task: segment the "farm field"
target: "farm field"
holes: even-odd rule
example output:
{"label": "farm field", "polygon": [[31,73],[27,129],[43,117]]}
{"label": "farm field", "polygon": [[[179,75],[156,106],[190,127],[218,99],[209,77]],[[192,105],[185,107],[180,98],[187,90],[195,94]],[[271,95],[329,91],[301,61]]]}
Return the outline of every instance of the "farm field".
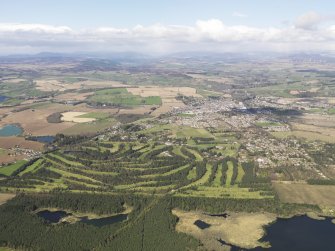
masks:
{"label": "farm field", "polygon": [[88,114],[84,112],[66,112],[61,114],[62,115],[61,120],[67,122],[69,122],[82,123],[95,121],[95,118],[91,118],[87,117],[84,116]]}
{"label": "farm field", "polygon": [[26,156],[22,154],[16,154],[14,150],[1,148],[0,151],[0,161],[1,165],[4,165],[16,162],[17,161],[25,159]]}
{"label": "farm field", "polygon": [[14,148],[15,146],[19,146],[23,148],[31,149],[37,151],[42,151],[43,149],[43,144],[39,142],[27,140],[23,137],[18,137],[12,136],[14,137],[0,137],[0,148],[7,149]]}
{"label": "farm field", "polygon": [[299,138],[309,141],[322,141],[331,143],[335,143],[335,138],[326,134],[319,133],[319,132],[308,131],[292,130],[294,131],[284,132],[272,132],[272,135],[281,139],[291,137],[293,136]]}
{"label": "farm field", "polygon": [[275,189],[278,193],[279,196],[282,201],[290,203],[297,203],[316,204],[322,206],[331,207],[331,208],[335,206],[335,202],[333,196],[335,192],[335,186],[319,185],[314,185],[294,183],[278,183],[273,183]]}
{"label": "farm field", "polygon": [[113,89],[96,91],[94,95],[90,97],[89,98],[90,101],[99,104],[106,104],[116,106],[128,106],[151,105],[160,105],[161,101],[160,96],[148,96],[144,97],[130,93],[127,88],[115,88]]}
{"label": "farm field", "polygon": [[5,166],[0,167],[0,174],[7,176],[10,176],[16,171],[23,165],[27,162],[25,160],[21,160],[19,161],[18,161],[13,164],[12,164]]}
{"label": "farm field", "polygon": [[44,91],[44,92],[57,91],[61,91],[59,92],[70,90],[86,89],[104,87],[118,87],[123,86],[122,84],[116,81],[93,81],[91,80],[79,81],[75,78],[71,79],[40,79],[35,81],[37,90]]}

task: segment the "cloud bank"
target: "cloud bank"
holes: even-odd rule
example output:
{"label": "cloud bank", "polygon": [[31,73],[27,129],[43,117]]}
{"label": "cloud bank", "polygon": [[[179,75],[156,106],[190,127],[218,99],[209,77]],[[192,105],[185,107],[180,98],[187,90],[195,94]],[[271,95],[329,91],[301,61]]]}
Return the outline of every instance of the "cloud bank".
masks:
{"label": "cloud bank", "polygon": [[101,27],[92,29],[75,30],[66,26],[55,26],[39,24],[0,23],[0,54],[25,53],[34,53],[44,51],[58,52],[99,51],[135,51],[145,53],[170,53],[182,51],[208,51],[231,52],[266,51],[284,52],[305,51],[335,51],[335,26],[333,17],[324,17],[314,12],[310,12],[296,19],[294,23],[281,27],[269,27],[263,28],[240,25],[226,25],[222,20],[214,19],[197,21],[193,26],[169,25],[156,24],[149,26],[138,25],[132,28]]}

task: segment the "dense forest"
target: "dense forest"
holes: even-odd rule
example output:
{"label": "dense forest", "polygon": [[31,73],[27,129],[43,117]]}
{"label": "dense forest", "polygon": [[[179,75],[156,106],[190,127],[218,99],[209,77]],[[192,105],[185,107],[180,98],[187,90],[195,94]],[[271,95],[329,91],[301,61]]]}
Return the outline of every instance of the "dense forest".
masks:
{"label": "dense forest", "polygon": [[[288,214],[302,212],[307,209],[314,210],[320,210],[315,206],[282,204],[277,200],[243,200],[203,198],[192,198],[168,196],[160,197],[135,196],[130,194],[116,195],[57,193],[49,194],[20,194],[0,208],[0,246],[4,246],[32,250],[89,250],[93,249],[98,250],[166,250],[166,246],[171,250],[183,250],[194,249],[201,246],[199,242],[190,236],[175,231],[175,226],[178,220],[171,212],[172,207],[187,210],[203,210],[210,213],[221,213],[227,211],[243,211],[252,212],[261,211],[274,212],[280,214]],[[123,212],[125,203],[133,208],[127,221],[99,227],[94,226],[79,222],[72,224],[67,223],[51,224],[35,214],[36,210],[40,208],[57,208],[79,212],[94,212],[98,214],[110,214]]]}
{"label": "dense forest", "polygon": [[[133,196],[126,195],[122,196],[111,196],[87,194],[62,194],[49,194],[29,195],[21,194],[0,208],[0,246],[5,246],[33,250],[89,250],[95,248],[98,250],[111,250],[164,250],[168,245],[170,250],[185,250],[189,248],[196,248],[200,243],[188,235],[175,232],[174,228],[177,221],[177,218],[171,214],[171,201],[163,198],[162,199]],[[34,212],[38,207],[55,207],[65,209],[69,209],[80,212],[92,212],[108,214],[109,213],[122,212],[124,203],[133,206],[133,210],[126,222],[116,223],[102,227],[98,227],[79,222],[72,224],[65,223],[57,224],[51,224],[36,215]]]}

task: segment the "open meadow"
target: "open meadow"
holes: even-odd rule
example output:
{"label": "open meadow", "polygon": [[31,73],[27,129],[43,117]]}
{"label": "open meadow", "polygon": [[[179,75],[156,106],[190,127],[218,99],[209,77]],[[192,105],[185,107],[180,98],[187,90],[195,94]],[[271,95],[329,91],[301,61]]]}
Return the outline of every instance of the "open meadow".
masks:
{"label": "open meadow", "polygon": [[274,187],[278,194],[281,200],[288,203],[295,203],[314,204],[322,206],[334,208],[335,206],[335,186],[319,185],[313,185],[298,183],[278,183],[273,183]]}

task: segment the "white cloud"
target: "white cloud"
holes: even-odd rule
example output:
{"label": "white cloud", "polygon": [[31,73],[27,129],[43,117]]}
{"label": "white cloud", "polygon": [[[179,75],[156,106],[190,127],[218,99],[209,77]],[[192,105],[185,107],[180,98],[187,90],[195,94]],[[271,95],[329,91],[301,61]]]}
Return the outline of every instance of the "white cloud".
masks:
{"label": "white cloud", "polygon": [[246,14],[239,12],[236,11],[232,13],[232,15],[233,17],[244,18],[248,17]]}
{"label": "white cloud", "polygon": [[66,26],[54,26],[39,24],[28,24],[8,23],[0,23],[0,32],[3,33],[7,32],[10,33],[24,32],[37,33],[43,33],[58,34],[67,33],[72,31],[72,29]]}
{"label": "white cloud", "polygon": [[315,12],[309,12],[299,17],[298,17],[295,23],[295,27],[302,29],[315,29],[320,22],[325,18],[319,14]]}
{"label": "white cloud", "polygon": [[0,23],[0,54],[8,54],[18,52],[58,51],[62,52],[83,51],[122,51],[127,50],[151,53],[167,53],[186,50],[233,51],[277,51],[312,50],[335,50],[335,23],[318,27],[319,23],[323,20],[319,15],[308,13],[306,15],[299,17],[294,25],[287,25],[282,28],[271,27],[263,28],[241,25],[227,25],[219,19],[199,20],[192,26],[167,25],[157,24],[149,26],[138,25],[132,28],[101,27],[96,29],[74,30],[66,26],[54,26],[38,24],[16,24]]}
{"label": "white cloud", "polygon": [[318,13],[312,11],[299,16],[295,21],[295,27],[297,28],[309,30],[316,29],[323,23],[330,22],[334,22],[335,20],[335,15],[322,15]]}

